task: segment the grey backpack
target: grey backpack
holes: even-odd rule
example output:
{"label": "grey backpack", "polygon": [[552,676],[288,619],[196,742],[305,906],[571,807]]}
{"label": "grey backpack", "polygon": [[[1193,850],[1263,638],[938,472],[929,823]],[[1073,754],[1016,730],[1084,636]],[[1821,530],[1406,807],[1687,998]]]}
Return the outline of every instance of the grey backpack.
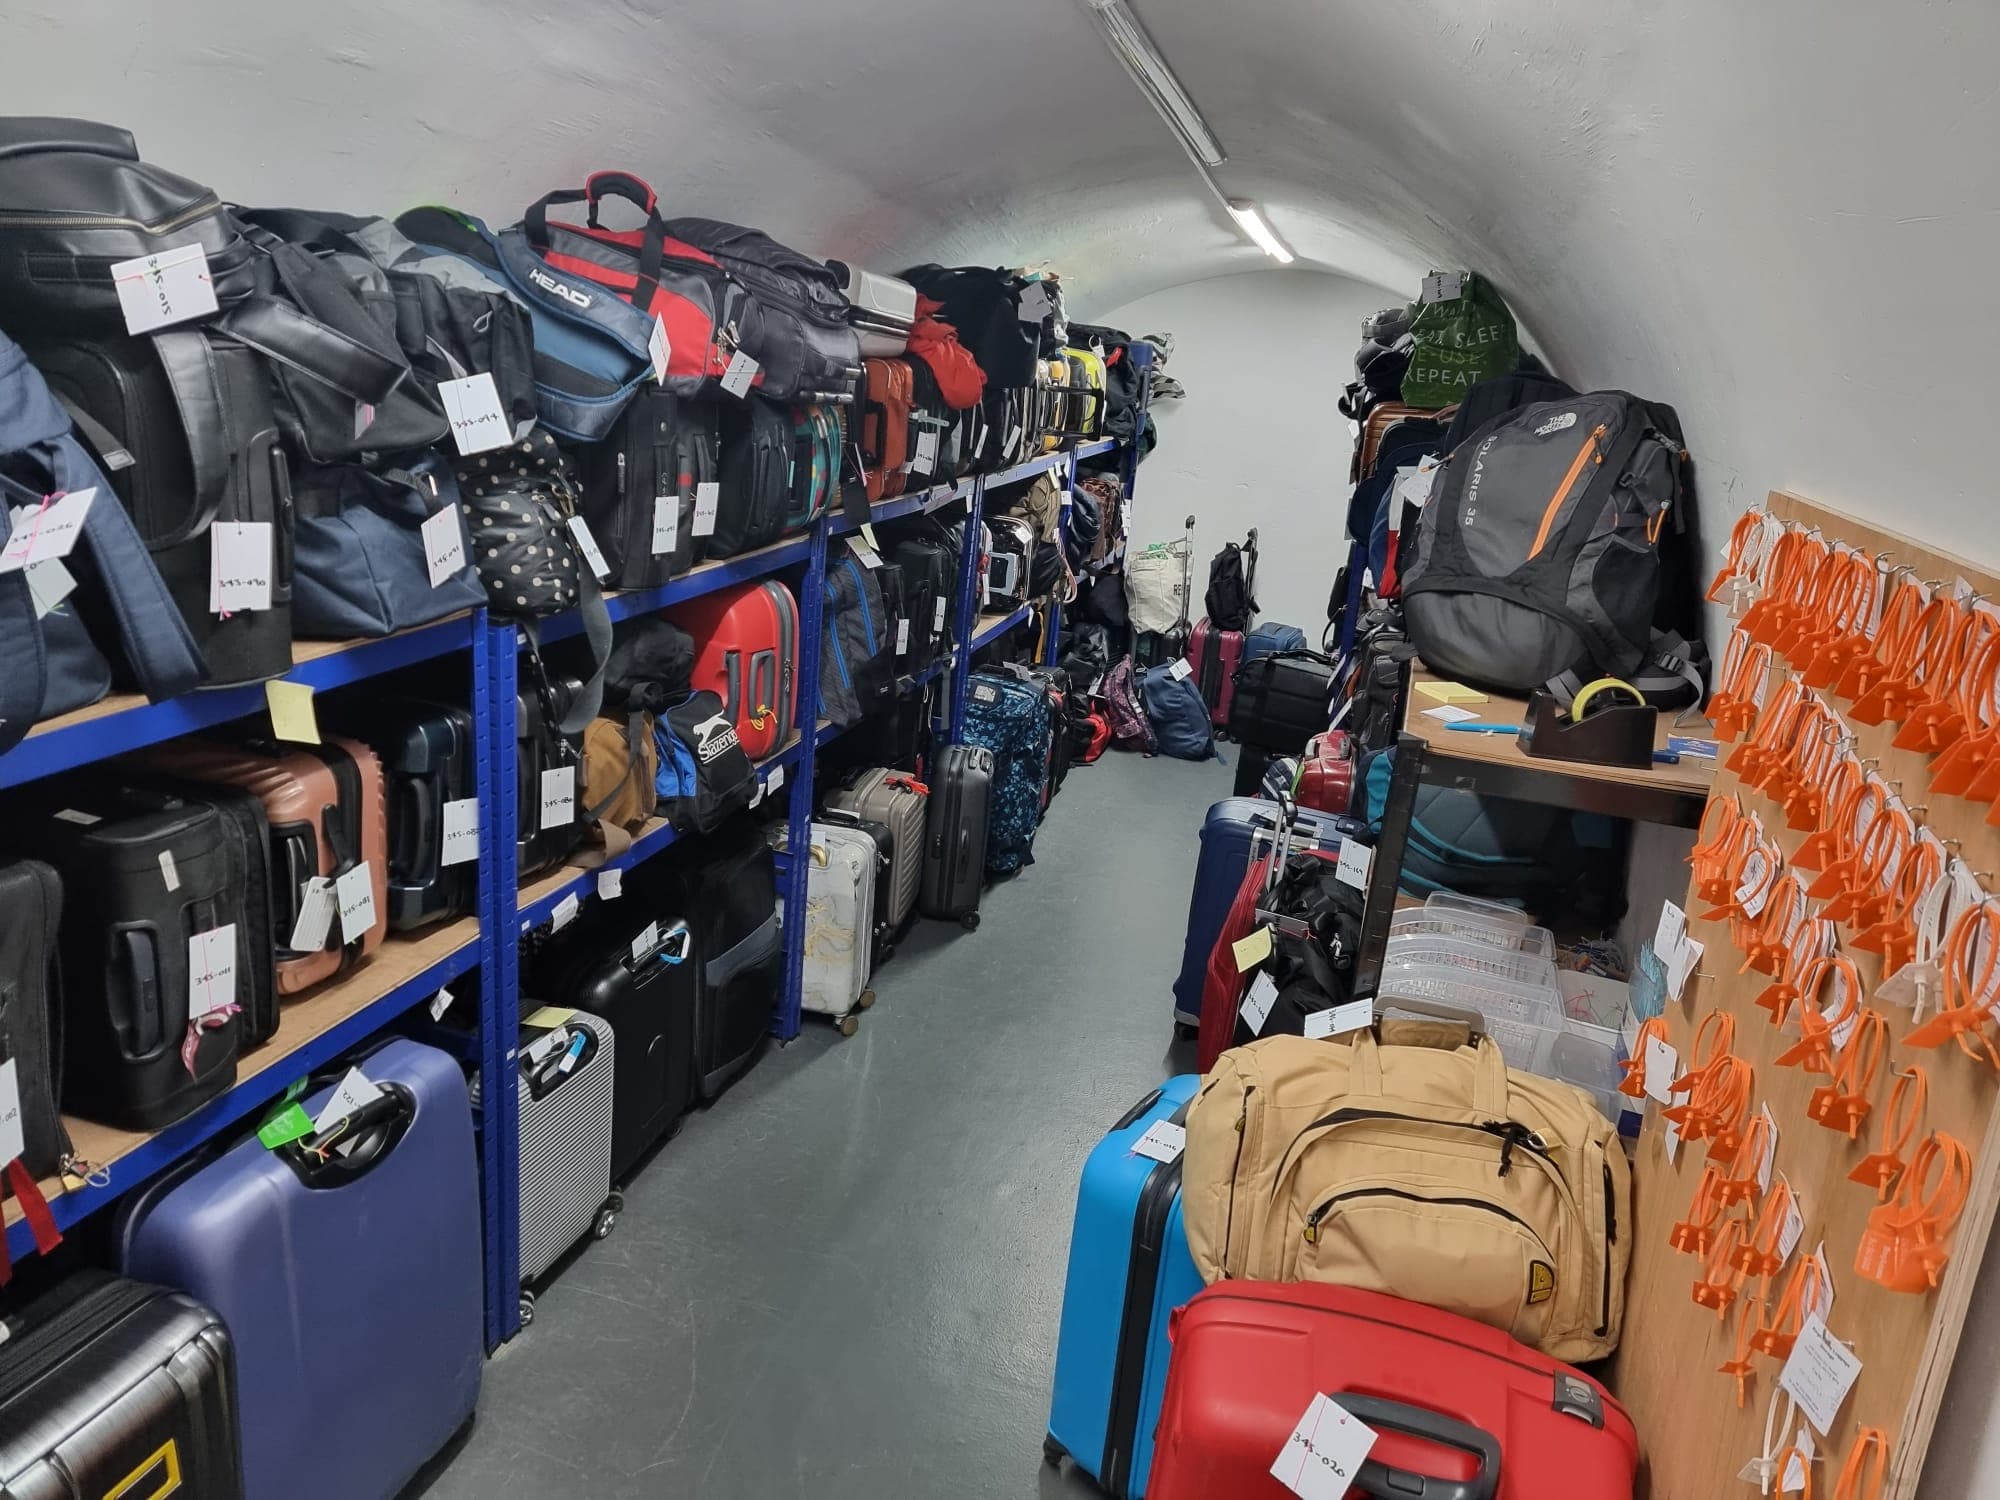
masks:
{"label": "grey backpack", "polygon": [[1457,445],[1423,509],[1416,557],[1402,575],[1407,634],[1429,667],[1441,674],[1524,694],[1571,670],[1584,678],[1640,674],[1654,654],[1654,623],[1671,554],[1687,545],[1686,511],[1692,499],[1680,426],[1673,408],[1611,390],[1517,408],[1488,422]]}

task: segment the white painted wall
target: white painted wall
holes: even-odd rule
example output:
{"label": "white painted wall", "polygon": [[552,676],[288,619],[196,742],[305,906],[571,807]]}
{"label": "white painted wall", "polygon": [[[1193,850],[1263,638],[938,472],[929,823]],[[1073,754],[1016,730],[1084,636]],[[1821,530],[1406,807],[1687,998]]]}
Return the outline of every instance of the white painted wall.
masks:
{"label": "white painted wall", "polygon": [[1344,529],[1350,437],[1335,403],[1351,373],[1361,317],[1404,299],[1386,290],[1347,278],[1290,268],[1211,278],[1157,292],[1091,318],[1135,334],[1171,332],[1175,344],[1167,370],[1188,390],[1185,400],[1155,404],[1161,444],[1142,466],[1135,495],[1133,534],[1135,544],[1179,538],[1187,514],[1196,515],[1192,614],[1198,618],[1209,558],[1256,526],[1260,551],[1256,591],[1262,618],[1296,624],[1317,642],[1332,578],[1345,555]]}

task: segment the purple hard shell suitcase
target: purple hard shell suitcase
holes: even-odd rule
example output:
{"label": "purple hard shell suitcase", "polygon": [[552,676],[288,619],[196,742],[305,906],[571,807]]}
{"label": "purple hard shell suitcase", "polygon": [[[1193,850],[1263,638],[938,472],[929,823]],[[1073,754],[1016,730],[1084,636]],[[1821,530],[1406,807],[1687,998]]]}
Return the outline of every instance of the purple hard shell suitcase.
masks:
{"label": "purple hard shell suitcase", "polygon": [[[400,1037],[351,1062],[384,1091],[381,1119],[362,1124],[351,1156],[330,1152],[322,1165],[298,1145],[270,1151],[253,1135],[143,1189],[124,1209],[117,1232],[123,1273],[185,1291],[219,1312],[235,1345],[241,1403],[245,1493],[299,1500],[347,1500],[396,1494],[472,1415],[483,1367],[482,1244],[476,1158],[466,1085],[458,1064],[443,1052]],[[310,1086],[301,1104],[315,1119],[349,1064],[345,1061]]]}

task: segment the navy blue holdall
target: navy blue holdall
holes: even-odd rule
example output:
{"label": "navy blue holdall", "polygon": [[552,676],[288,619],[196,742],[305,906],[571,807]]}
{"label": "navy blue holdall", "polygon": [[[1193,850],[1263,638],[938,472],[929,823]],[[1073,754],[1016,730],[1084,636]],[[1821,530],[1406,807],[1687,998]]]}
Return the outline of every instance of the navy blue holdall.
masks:
{"label": "navy blue holdall", "polygon": [[1068,1260],[1050,1414],[1043,1455],[1050,1464],[1068,1458],[1114,1497],[1140,1497],[1145,1491],[1168,1365],[1170,1315],[1204,1286],[1188,1250],[1181,1218],[1181,1161],[1161,1162],[1132,1150],[1157,1121],[1181,1124],[1201,1078],[1186,1074],[1169,1079],[1126,1113],[1092,1151],[1083,1168]]}
{"label": "navy blue holdall", "polygon": [[[1190,905],[1182,968],[1173,986],[1175,1022],[1190,1028],[1197,1026],[1210,955],[1227,913],[1238,892],[1249,865],[1253,835],[1260,830],[1275,833],[1280,815],[1277,803],[1257,798],[1231,797],[1211,805],[1204,821]],[[1342,839],[1338,821],[1334,816],[1303,808],[1296,810],[1295,825],[1313,829],[1319,849],[1337,850]]]}

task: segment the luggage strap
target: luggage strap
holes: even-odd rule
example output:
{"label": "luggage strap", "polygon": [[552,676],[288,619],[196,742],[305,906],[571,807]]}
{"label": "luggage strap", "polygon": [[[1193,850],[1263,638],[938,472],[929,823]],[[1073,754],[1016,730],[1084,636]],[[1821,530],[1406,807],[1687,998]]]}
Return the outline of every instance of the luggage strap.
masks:
{"label": "luggage strap", "polygon": [[[34,1177],[18,1156],[6,1165],[4,1183],[0,1183],[0,1199],[4,1199],[6,1186],[10,1186],[29,1226],[38,1252],[46,1257],[62,1240],[47,1203]],[[0,1286],[6,1286],[12,1274],[11,1257],[4,1234],[0,1234]]]}

